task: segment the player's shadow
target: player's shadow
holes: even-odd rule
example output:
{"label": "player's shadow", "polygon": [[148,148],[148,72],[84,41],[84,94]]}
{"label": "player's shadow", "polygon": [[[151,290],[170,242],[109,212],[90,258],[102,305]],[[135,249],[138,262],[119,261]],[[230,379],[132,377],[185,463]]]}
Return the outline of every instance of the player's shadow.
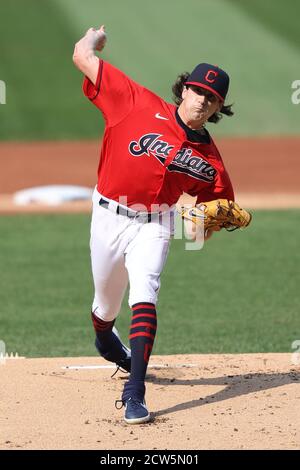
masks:
{"label": "player's shadow", "polygon": [[165,408],[153,413],[153,418],[163,416],[167,414],[185,410],[209,404],[223,401],[256,392],[260,392],[264,390],[273,389],[288,384],[300,382],[300,371],[293,371],[286,373],[274,373],[270,374],[258,373],[239,375],[230,375],[213,378],[204,378],[193,380],[184,380],[178,379],[160,378],[150,374],[147,377],[147,381],[161,385],[176,386],[181,385],[193,386],[201,385],[203,386],[208,385],[225,386],[220,391],[207,396],[204,395],[194,400],[179,403],[171,407]]}

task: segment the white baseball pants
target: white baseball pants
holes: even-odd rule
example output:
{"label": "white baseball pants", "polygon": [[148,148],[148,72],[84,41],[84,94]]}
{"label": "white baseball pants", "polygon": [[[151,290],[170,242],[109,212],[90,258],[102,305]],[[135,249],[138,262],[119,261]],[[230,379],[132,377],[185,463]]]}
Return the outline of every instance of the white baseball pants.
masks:
{"label": "white baseball pants", "polygon": [[[125,215],[120,215],[98,204],[101,197],[96,188],[93,197],[93,207],[90,244],[92,269],[95,293],[92,310],[98,317],[105,321],[110,321],[116,318],[119,313],[124,295],[129,281],[129,298],[128,302],[130,307],[138,302],[148,302],[156,304],[160,287],[160,278],[169,250],[170,239],[174,232],[174,207],[160,215],[156,215],[153,221],[149,222],[142,221],[138,218],[130,218]],[[110,200],[113,208],[115,201]]]}

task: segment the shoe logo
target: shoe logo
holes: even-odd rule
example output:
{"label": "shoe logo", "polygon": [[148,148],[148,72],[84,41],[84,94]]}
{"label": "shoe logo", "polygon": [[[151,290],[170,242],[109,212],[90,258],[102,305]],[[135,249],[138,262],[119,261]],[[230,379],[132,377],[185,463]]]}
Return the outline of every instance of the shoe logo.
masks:
{"label": "shoe logo", "polygon": [[157,119],[165,120],[169,120],[169,119],[160,115],[160,113],[156,113],[155,116]]}

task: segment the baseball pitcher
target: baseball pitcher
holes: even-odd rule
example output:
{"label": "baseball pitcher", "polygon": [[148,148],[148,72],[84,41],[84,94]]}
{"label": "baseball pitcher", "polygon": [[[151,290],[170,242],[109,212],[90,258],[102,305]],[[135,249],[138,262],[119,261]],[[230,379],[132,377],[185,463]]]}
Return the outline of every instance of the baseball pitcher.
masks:
{"label": "baseball pitcher", "polygon": [[[98,170],[98,181],[94,192],[90,248],[95,294],[92,307],[92,319],[96,334],[96,346],[101,356],[126,370],[130,375],[124,386],[121,402],[125,407],[125,422],[132,424],[150,421],[150,415],[145,402],[145,376],[155,337],[157,325],[156,307],[160,288],[160,278],[168,253],[177,201],[183,192],[197,197],[197,204],[193,212],[183,210],[181,215],[197,224],[199,210],[204,221],[209,220],[205,233],[207,239],[215,229],[248,225],[251,217],[234,203],[234,195],[230,179],[214,141],[204,126],[207,121],[217,123],[223,115],[232,116],[231,106],[224,104],[230,81],[227,73],[217,66],[205,63],[198,64],[191,74],[181,74],[172,88],[176,105],[168,103],[148,89],[134,81],[117,68],[96,55],[96,51],[101,51],[106,43],[105,27],[101,26],[98,30],[91,27],[76,44],[73,57],[74,64],[84,74],[83,93],[101,112],[105,121],[105,127]],[[123,345],[114,326],[128,282],[130,287],[128,303],[132,313],[131,325],[129,334],[130,350]]]}

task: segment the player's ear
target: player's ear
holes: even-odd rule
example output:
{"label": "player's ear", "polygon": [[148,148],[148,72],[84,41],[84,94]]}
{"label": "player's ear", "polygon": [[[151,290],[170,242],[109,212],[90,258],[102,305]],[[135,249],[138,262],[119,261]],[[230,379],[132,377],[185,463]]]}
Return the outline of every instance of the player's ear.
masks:
{"label": "player's ear", "polygon": [[218,108],[216,112],[220,112],[222,108],[224,103],[222,101],[218,100],[219,101],[218,104]]}
{"label": "player's ear", "polygon": [[188,88],[185,86],[184,85],[182,92],[182,96],[181,94],[182,99],[185,99],[187,92]]}

